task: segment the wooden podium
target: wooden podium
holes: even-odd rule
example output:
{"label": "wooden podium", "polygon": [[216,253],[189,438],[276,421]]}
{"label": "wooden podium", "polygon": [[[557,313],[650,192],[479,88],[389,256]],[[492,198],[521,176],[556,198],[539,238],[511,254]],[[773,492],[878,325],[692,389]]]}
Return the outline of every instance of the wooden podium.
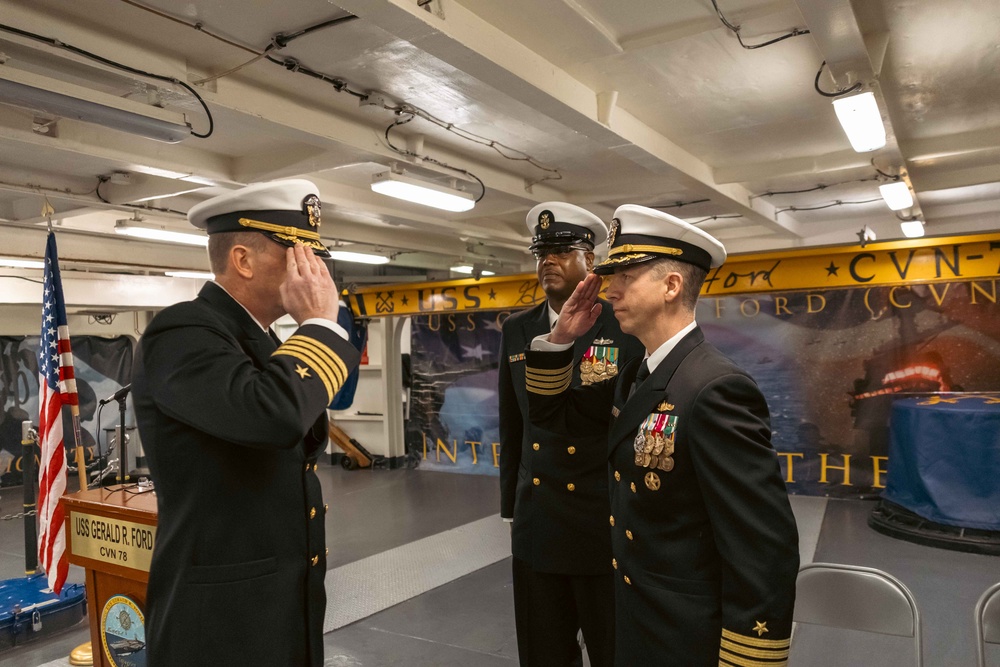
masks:
{"label": "wooden podium", "polygon": [[[119,487],[97,488],[66,495],[61,499],[66,517],[66,549],[70,563],[84,567],[91,640],[95,667],[115,667],[128,661],[118,661],[116,657],[144,652],[146,591],[157,522],[156,498],[153,491],[138,493],[136,486],[130,485],[127,491]],[[109,643],[118,647],[110,649],[103,639],[107,627]],[[140,614],[143,620],[141,635],[136,624]],[[118,596],[123,596],[135,604],[136,608]],[[111,629],[119,631],[118,635],[112,634]]]}

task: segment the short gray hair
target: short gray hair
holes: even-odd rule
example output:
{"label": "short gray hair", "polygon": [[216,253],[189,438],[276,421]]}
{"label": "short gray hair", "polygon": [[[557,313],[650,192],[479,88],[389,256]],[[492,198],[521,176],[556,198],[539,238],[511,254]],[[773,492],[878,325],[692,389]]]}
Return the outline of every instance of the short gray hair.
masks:
{"label": "short gray hair", "polygon": [[668,258],[659,258],[650,262],[650,269],[653,273],[653,277],[658,280],[664,278],[668,273],[675,272],[681,274],[683,283],[680,299],[681,304],[693,312],[696,306],[701,288],[707,275],[707,271],[693,264]]}
{"label": "short gray hair", "polygon": [[239,231],[213,234],[208,237],[208,254],[211,270],[216,276],[223,275],[228,267],[228,259],[231,249],[237,245],[243,245],[256,252],[265,252],[266,244],[272,242],[263,234],[253,231]]}

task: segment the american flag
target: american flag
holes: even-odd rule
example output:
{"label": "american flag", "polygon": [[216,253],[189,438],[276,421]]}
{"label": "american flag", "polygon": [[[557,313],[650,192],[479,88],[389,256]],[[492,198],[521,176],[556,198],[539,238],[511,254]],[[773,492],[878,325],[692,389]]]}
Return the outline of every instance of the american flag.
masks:
{"label": "american flag", "polygon": [[45,257],[43,306],[39,358],[39,440],[41,452],[38,513],[39,521],[39,561],[46,571],[49,586],[56,594],[60,593],[68,571],[68,563],[65,551],[64,512],[59,500],[66,490],[67,470],[61,410],[64,405],[70,405],[77,415],[78,398],[57,254],[55,235],[49,232]]}

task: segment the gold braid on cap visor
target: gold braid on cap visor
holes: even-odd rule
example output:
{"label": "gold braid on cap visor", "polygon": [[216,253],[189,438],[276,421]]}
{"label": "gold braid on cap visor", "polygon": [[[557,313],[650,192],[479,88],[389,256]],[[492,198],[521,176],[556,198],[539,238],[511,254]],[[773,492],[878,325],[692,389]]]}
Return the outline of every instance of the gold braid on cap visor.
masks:
{"label": "gold braid on cap visor", "polygon": [[625,253],[631,253],[635,252],[646,253],[654,253],[670,255],[682,255],[684,251],[678,248],[665,246],[651,245],[623,244],[610,250],[609,255],[611,257]]}
{"label": "gold braid on cap visor", "polygon": [[279,235],[289,240],[308,239],[319,241],[320,237],[319,233],[305,230],[292,226],[275,224],[244,218],[240,218],[238,223],[242,226],[272,233]]}

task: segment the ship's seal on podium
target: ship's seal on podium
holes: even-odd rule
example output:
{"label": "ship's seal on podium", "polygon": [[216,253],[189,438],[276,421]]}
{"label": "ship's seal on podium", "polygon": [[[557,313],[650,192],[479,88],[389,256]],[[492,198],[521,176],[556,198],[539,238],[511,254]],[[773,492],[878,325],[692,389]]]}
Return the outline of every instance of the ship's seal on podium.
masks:
{"label": "ship's seal on podium", "polygon": [[116,667],[145,667],[147,663],[145,638],[144,615],[136,603],[127,596],[116,595],[109,598],[104,606],[101,617],[100,630],[103,649],[108,661]]}

